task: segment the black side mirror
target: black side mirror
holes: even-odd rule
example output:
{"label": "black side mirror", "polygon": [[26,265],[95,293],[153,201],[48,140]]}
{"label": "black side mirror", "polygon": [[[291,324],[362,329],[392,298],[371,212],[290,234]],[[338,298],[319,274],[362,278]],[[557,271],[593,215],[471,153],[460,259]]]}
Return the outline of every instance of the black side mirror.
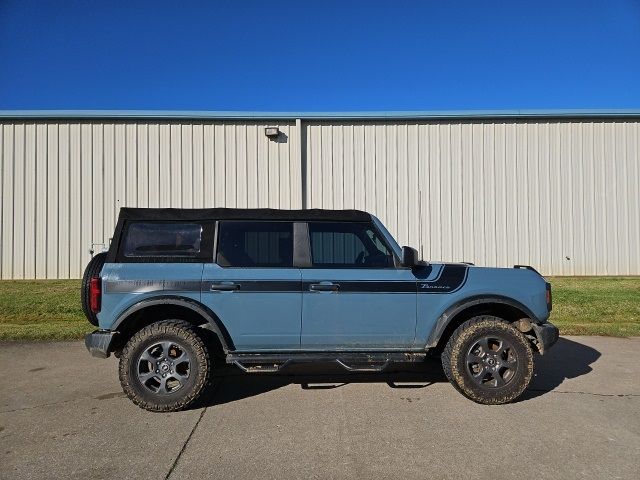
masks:
{"label": "black side mirror", "polygon": [[401,266],[408,268],[422,267],[427,265],[427,263],[419,259],[419,255],[416,249],[406,246],[402,246],[402,255]]}

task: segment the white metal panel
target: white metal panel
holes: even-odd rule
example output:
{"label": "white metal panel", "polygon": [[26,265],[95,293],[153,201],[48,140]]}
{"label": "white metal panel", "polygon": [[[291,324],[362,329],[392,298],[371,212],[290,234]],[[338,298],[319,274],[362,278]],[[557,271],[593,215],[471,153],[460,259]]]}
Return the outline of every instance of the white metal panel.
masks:
{"label": "white metal panel", "polygon": [[93,222],[102,220],[93,216],[93,201],[94,201],[92,189],[95,182],[94,175],[98,173],[94,171],[93,156],[93,143],[92,126],[90,123],[80,124],[80,217],[75,220],[80,222],[80,252],[71,252],[79,256],[79,265],[78,270],[90,260],[90,251],[94,243],[102,243],[100,239],[93,238]]}
{"label": "white metal panel", "polygon": [[46,135],[47,139],[46,171],[46,209],[44,213],[46,217],[46,231],[45,235],[46,241],[45,249],[46,255],[46,265],[45,278],[59,278],[58,265],[58,255],[59,251],[58,240],[58,226],[59,228],[58,215],[59,210],[58,201],[59,176],[58,165],[59,161],[58,154],[58,124],[47,125],[47,131]]}
{"label": "white metal panel", "polygon": [[104,170],[103,186],[104,190],[103,197],[104,232],[104,236],[107,243],[111,235],[109,219],[115,218],[117,214],[116,188],[115,185],[117,180],[116,173],[116,162],[115,158],[116,154],[115,143],[115,126],[111,123],[103,124]]}
{"label": "white metal panel", "polygon": [[46,278],[46,274],[47,260],[46,256],[47,238],[47,183],[47,124],[38,124],[36,127],[36,171],[35,175],[36,193],[36,212],[34,222],[36,233],[36,238],[34,247],[35,255],[35,274],[36,278]]}
{"label": "white metal panel", "polygon": [[193,169],[193,187],[192,185],[193,204],[194,208],[203,208],[204,204],[204,196],[203,192],[205,175],[204,177],[203,136],[203,124],[198,124],[193,126],[192,133],[192,147]]}
{"label": "white metal panel", "polygon": [[181,140],[180,138],[181,152],[181,173],[182,182],[180,187],[181,191],[182,207],[187,208],[193,208],[193,184],[194,180],[193,171],[192,144],[192,125],[181,125],[180,130]]}
{"label": "white metal panel", "polygon": [[[69,223],[68,227],[70,232],[68,253],[69,257],[70,273],[71,278],[78,278],[83,257],[80,253],[88,247],[81,244],[81,234],[82,228],[86,228],[80,219],[81,213],[81,188],[82,182],[81,152],[80,133],[81,129],[79,124],[70,124],[69,131],[70,169]],[[31,242],[25,236],[25,252],[33,248],[33,239]],[[25,213],[25,219],[32,218],[28,213]]]}
{"label": "white metal panel", "polygon": [[[24,255],[25,213],[26,209],[25,202],[25,191],[26,187],[25,182],[25,129],[25,124],[16,124],[14,130],[14,146],[13,177],[14,175],[13,188],[14,192],[13,199],[13,214],[14,216],[12,233],[13,237],[13,250],[12,254],[13,258],[13,270],[12,274],[13,278],[20,279],[24,278]],[[66,186],[65,182],[61,182],[62,190]]]}
{"label": "white metal panel", "polygon": [[[361,208],[376,213],[402,243],[422,248],[425,257],[432,260],[467,261],[490,266],[510,266],[517,263],[531,264],[547,275],[640,275],[640,214],[638,133],[640,124],[633,120],[521,120],[479,121],[371,121],[366,123],[313,121],[306,125],[307,159],[307,206],[311,208]],[[349,169],[356,164],[356,172],[352,179]]]}
{"label": "white metal panel", "polygon": [[0,138],[3,147],[0,151],[0,185],[2,188],[2,208],[0,208],[0,225],[2,229],[2,233],[0,237],[3,247],[0,256],[0,265],[2,269],[2,278],[12,278],[13,274],[13,264],[12,260],[13,242],[13,238],[11,233],[13,230],[13,172],[13,125],[7,124],[0,129]]}
{"label": "white metal panel", "polygon": [[[61,124],[58,129],[58,151],[59,167],[57,180],[58,182],[57,188],[52,188],[57,194],[58,224],[58,241],[56,253],[58,258],[58,271],[57,278],[70,278],[69,247],[70,191],[69,187],[71,178],[70,169],[69,128],[69,124]],[[20,238],[20,242],[24,249],[24,241]],[[16,157],[16,166],[20,162]],[[105,195],[105,204],[108,199]]]}

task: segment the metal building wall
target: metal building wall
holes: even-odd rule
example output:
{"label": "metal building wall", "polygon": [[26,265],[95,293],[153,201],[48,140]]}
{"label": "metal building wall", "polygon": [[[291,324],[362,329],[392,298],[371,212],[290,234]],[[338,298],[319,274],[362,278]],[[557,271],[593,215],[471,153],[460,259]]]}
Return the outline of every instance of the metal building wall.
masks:
{"label": "metal building wall", "polygon": [[[159,207],[201,207],[208,206],[301,208],[301,173],[299,135],[292,134],[296,121],[278,122],[282,134],[276,142],[264,136],[264,127],[273,123],[225,122],[71,121],[62,121],[4,122],[0,124],[0,275],[1,279],[42,278],[79,278],[90,257],[91,244],[107,244],[113,231],[120,206]],[[103,245],[93,245],[97,252]]]}
{"label": "metal building wall", "polygon": [[306,125],[307,177],[306,205],[310,208],[359,208],[374,212],[401,242],[422,249],[426,259],[469,262],[491,266],[533,265],[546,275],[640,275],[640,177],[639,122],[602,120],[584,121],[493,121],[382,122],[313,122]]}
{"label": "metal building wall", "polygon": [[[91,245],[109,242],[119,206],[201,207],[220,206],[296,208],[360,208],[377,214],[402,243],[422,248],[425,258],[499,266],[526,263],[552,275],[640,275],[640,122],[636,120],[471,120],[405,121],[289,120],[271,121],[218,120],[129,121],[111,120],[1,121],[0,126],[0,278],[78,278],[90,256]],[[283,134],[277,141],[267,140],[262,128],[278,124]]]}

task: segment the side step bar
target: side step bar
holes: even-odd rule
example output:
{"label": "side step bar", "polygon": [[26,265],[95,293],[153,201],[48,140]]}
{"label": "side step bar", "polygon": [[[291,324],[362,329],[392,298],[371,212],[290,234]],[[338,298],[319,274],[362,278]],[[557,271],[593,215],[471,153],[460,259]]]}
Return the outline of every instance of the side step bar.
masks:
{"label": "side step bar", "polygon": [[226,363],[235,365],[245,372],[250,373],[275,373],[292,364],[311,363],[335,363],[350,372],[382,372],[392,363],[418,362],[424,360],[426,353],[420,352],[326,352],[305,352],[303,353],[231,353],[226,356]]}

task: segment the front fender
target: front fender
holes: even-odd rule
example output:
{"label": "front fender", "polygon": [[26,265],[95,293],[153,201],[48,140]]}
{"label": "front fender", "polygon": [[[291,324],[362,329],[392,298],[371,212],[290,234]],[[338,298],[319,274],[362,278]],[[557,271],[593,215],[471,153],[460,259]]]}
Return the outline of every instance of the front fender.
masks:
{"label": "front fender", "polygon": [[447,327],[455,316],[461,312],[469,308],[484,304],[499,304],[518,309],[523,313],[523,317],[529,318],[537,322],[541,322],[529,308],[517,300],[505,296],[497,295],[479,295],[472,297],[466,298],[455,303],[446,309],[438,318],[427,340],[426,348],[432,348],[436,347]]}

